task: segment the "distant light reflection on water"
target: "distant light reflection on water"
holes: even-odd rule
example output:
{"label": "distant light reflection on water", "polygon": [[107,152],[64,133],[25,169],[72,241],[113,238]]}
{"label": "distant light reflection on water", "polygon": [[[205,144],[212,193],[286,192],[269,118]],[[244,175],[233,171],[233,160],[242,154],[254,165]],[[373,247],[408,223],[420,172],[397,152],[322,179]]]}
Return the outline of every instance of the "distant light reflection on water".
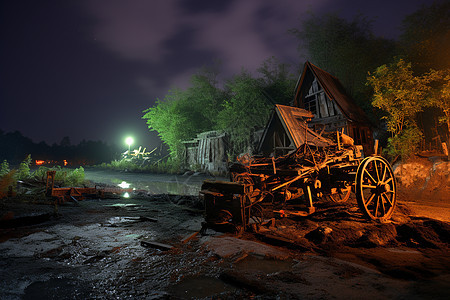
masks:
{"label": "distant light reflection on water", "polygon": [[[97,183],[101,183],[110,184],[124,188],[131,188],[134,190],[144,190],[152,194],[163,194],[186,195],[198,195],[204,180],[209,179],[215,179],[214,177],[203,175],[195,175],[185,176],[179,175],[157,174],[124,173],[102,170],[88,169],[84,171],[86,179],[90,180]],[[224,178],[216,178],[220,180],[228,180]]]}

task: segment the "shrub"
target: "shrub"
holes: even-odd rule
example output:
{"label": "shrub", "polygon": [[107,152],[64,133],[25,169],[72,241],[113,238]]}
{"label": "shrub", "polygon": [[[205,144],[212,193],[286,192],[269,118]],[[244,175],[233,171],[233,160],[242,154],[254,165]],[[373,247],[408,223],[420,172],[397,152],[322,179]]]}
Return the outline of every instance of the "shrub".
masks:
{"label": "shrub", "polygon": [[51,170],[56,171],[55,178],[55,184],[63,186],[80,186],[84,184],[85,177],[84,168],[80,166],[79,168],[73,169],[65,169],[59,166],[51,168],[41,166],[39,169],[32,173],[32,177],[38,180],[46,182],[47,171]]}
{"label": "shrub", "polygon": [[2,177],[10,172],[9,164],[8,163],[6,159],[5,159],[0,166],[0,177]]}
{"label": "shrub", "polygon": [[0,199],[4,199],[3,198],[8,196],[8,192],[11,186],[14,190],[15,184],[15,174],[16,170],[13,170],[1,176],[0,177]]}
{"label": "shrub", "polygon": [[31,159],[31,155],[28,155],[20,164],[18,169],[16,178],[19,180],[24,180],[29,178],[30,176],[30,169]]}
{"label": "shrub", "polygon": [[388,139],[388,145],[386,150],[385,148],[385,153],[390,157],[395,160],[399,155],[404,161],[408,158],[414,153],[415,153],[418,148],[419,144],[423,137],[421,131],[416,127],[410,127],[403,130],[403,132]]}

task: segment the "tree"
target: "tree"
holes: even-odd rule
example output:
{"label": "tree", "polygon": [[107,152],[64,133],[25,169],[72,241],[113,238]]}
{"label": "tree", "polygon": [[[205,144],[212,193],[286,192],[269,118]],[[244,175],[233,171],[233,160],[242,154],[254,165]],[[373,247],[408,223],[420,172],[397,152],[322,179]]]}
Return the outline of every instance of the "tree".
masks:
{"label": "tree", "polygon": [[406,55],[408,60],[412,62],[415,70],[421,73],[424,73],[431,69],[440,70],[450,68],[450,56],[447,54],[450,53],[450,1],[436,1],[428,6],[424,6],[414,13],[404,18],[402,25],[402,34],[400,38],[402,52]]}
{"label": "tree", "polygon": [[350,22],[333,14],[323,16],[310,15],[311,17],[302,21],[302,30],[294,29],[290,30],[299,40],[299,51],[306,49],[308,57],[312,62],[333,75],[339,79],[347,91],[369,115],[372,113],[369,100],[372,92],[369,87],[365,85],[368,72],[373,70],[377,67],[390,61],[395,51],[395,45],[394,41],[375,36],[372,32],[371,25],[371,21],[361,15],[357,16]]}
{"label": "tree", "polygon": [[268,100],[273,104],[278,104],[289,105],[293,98],[293,93],[295,88],[296,80],[295,76],[290,71],[290,66],[279,62],[275,57],[271,57],[263,62],[261,66],[256,70],[263,76],[258,79],[262,88],[261,91]]}
{"label": "tree", "polygon": [[64,137],[63,137],[60,143],[60,146],[63,147],[70,147],[71,145],[70,137],[66,136]]}
{"label": "tree", "polygon": [[448,132],[447,133],[448,138],[447,145],[450,146],[450,69],[435,71],[437,70],[431,70],[427,75],[432,83],[434,83],[433,88],[431,95],[428,99],[427,105],[432,107],[436,107],[443,111],[444,117],[440,120],[446,123]]}
{"label": "tree", "polygon": [[243,70],[240,74],[234,76],[231,80],[227,82],[227,87],[230,97],[223,105],[223,109],[218,116],[218,123],[217,127],[222,130],[226,131],[230,134],[233,147],[233,154],[238,154],[247,151],[247,147],[251,145],[251,135],[256,130],[262,128],[266,125],[272,106],[265,100],[264,96],[261,92],[262,89],[261,82],[251,76],[249,72]]}
{"label": "tree", "polygon": [[398,59],[397,61],[388,65],[383,65],[376,69],[375,73],[369,74],[368,83],[374,90],[372,105],[388,113],[382,118],[386,120],[387,129],[392,135],[389,141],[389,150],[391,155],[400,155],[405,158],[411,154],[414,150],[421,138],[421,133],[417,126],[415,119],[418,112],[422,111],[426,104],[426,99],[430,88],[428,84],[430,80],[428,77],[415,76],[412,70],[411,63],[407,63],[402,59]]}
{"label": "tree", "polygon": [[144,111],[143,119],[147,119],[147,124],[150,130],[157,131],[162,141],[168,145],[172,155],[176,156],[181,149],[182,142],[194,138],[199,133],[211,130],[215,127],[216,121],[216,117],[220,110],[225,97],[224,92],[217,88],[216,74],[209,73],[204,70],[203,73],[193,75],[191,78],[191,85],[187,90],[175,89],[170,90],[163,100],[157,100],[154,106]]}

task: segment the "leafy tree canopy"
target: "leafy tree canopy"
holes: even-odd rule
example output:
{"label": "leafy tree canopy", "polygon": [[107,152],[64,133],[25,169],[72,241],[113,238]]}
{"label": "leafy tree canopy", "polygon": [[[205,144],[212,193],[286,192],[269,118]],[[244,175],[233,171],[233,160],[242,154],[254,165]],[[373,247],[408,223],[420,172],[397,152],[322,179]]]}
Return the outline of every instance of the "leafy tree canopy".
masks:
{"label": "leafy tree canopy", "polygon": [[388,65],[383,65],[377,68],[375,72],[371,73],[367,79],[369,85],[373,86],[374,92],[372,105],[385,111],[388,115],[384,117],[387,122],[387,129],[394,135],[401,134],[404,128],[410,126],[415,126],[415,117],[417,113],[421,111],[426,104],[425,100],[429,89],[429,79],[426,77],[415,76],[412,70],[411,63],[407,63],[402,59],[398,59],[397,61]]}
{"label": "leafy tree canopy", "polygon": [[158,100],[154,106],[144,111],[143,119],[145,119],[150,130],[157,131],[162,141],[168,145],[171,152],[175,157],[181,148],[182,142],[193,138],[200,132],[211,130],[215,125],[215,119],[225,98],[224,92],[217,88],[216,74],[205,72],[191,76],[191,86],[187,90],[175,89],[170,90],[163,100]]}
{"label": "leafy tree canopy", "polygon": [[450,68],[450,1],[435,1],[429,6],[424,6],[414,13],[406,17],[403,21],[402,25],[403,33],[400,39],[402,52],[407,56],[408,60],[413,62],[413,66],[419,73],[424,73],[431,69],[441,70]]}
{"label": "leafy tree canopy", "polygon": [[272,57],[264,62],[258,70],[260,77],[254,78],[248,71],[243,71],[226,82],[224,87],[220,88],[217,80],[218,72],[216,68],[208,68],[191,77],[191,85],[187,90],[174,89],[170,90],[163,100],[158,100],[154,106],[144,111],[143,118],[147,120],[147,124],[150,130],[157,131],[160,137],[169,147],[172,155],[176,156],[182,148],[182,142],[194,138],[199,133],[211,130],[223,130],[230,134],[234,153],[239,153],[245,146],[249,145],[250,135],[254,131],[265,126],[272,104],[278,103],[287,104],[291,101],[296,78],[289,71],[289,67]]}
{"label": "leafy tree canopy", "polygon": [[[427,75],[431,83],[432,91],[427,103],[428,106],[440,108],[439,109],[443,112],[444,116],[441,121],[446,123],[448,131],[447,135],[450,141],[450,68],[443,70],[431,70]],[[448,143],[450,146],[450,142]]]}
{"label": "leafy tree canopy", "polygon": [[299,50],[306,49],[309,57],[312,62],[338,78],[342,83],[348,92],[360,105],[366,112],[370,112],[370,103],[366,100],[370,99],[370,91],[365,84],[368,71],[372,71],[377,67],[390,61],[395,49],[395,44],[393,41],[374,36],[371,27],[371,21],[364,17],[360,16],[355,17],[353,21],[350,22],[333,14],[321,16],[312,15],[303,21],[301,30],[296,29],[292,29],[291,32],[298,37],[300,43]]}
{"label": "leafy tree canopy", "polygon": [[248,72],[243,70],[241,73],[235,76],[228,82],[226,86],[228,90],[229,97],[225,102],[218,116],[217,128],[226,131],[230,134],[235,154],[247,151],[246,146],[251,145],[250,141],[251,135],[256,129],[263,128],[266,124],[272,105],[267,101],[261,91],[263,90],[263,81],[253,78]]}

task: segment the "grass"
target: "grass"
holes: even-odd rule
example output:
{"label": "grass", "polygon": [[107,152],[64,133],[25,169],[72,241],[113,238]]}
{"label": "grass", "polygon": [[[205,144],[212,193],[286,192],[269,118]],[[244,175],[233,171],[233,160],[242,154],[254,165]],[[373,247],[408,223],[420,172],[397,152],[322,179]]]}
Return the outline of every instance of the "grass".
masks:
{"label": "grass", "polygon": [[138,172],[159,173],[175,174],[179,174],[183,169],[179,160],[170,158],[167,160],[156,163],[143,166],[129,159],[115,160],[110,163],[104,163],[95,167],[111,170],[120,171]]}
{"label": "grass", "polygon": [[55,184],[59,186],[75,187],[83,186],[85,182],[85,177],[84,168],[80,166],[79,168],[73,169],[63,168],[59,166],[50,168],[42,166],[35,171],[30,171],[31,157],[29,154],[26,159],[20,164],[17,170],[15,169],[9,170],[9,165],[6,160],[1,164],[0,183],[0,199],[6,197],[10,194],[15,193],[18,180],[33,183],[40,183],[45,185],[47,177],[47,171],[51,170],[56,171],[55,176]]}

